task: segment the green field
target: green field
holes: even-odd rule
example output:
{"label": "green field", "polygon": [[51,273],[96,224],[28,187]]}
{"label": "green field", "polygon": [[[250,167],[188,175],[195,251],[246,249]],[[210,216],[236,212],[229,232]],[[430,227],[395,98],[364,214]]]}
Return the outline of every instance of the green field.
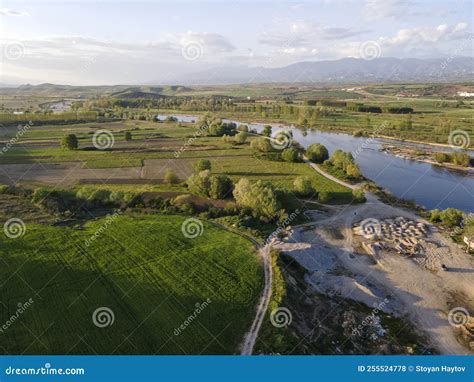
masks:
{"label": "green field", "polygon": [[[205,223],[202,235],[192,239],[183,236],[181,226],[185,218],[178,216],[139,215],[129,216],[121,215],[107,226],[105,218],[88,223],[81,229],[28,224],[25,235],[16,239],[1,238],[2,265],[0,275],[3,307],[0,311],[0,323],[6,323],[18,308],[18,304],[32,299],[33,303],[21,313],[21,317],[0,333],[0,352],[4,354],[232,354],[238,351],[238,346],[254,315],[254,308],[262,286],[262,271],[255,255],[253,245],[243,238]],[[101,306],[113,310],[114,320],[113,325],[102,328],[95,326],[92,320],[93,312]],[[187,327],[176,335],[175,331],[196,309],[196,305],[204,302],[211,300]],[[87,247],[86,241],[100,228],[106,225],[106,229]]]}

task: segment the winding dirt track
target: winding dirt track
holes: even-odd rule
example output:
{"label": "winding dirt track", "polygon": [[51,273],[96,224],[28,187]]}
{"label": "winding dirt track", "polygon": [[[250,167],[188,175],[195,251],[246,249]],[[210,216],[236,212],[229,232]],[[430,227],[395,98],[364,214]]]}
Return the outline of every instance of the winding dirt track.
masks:
{"label": "winding dirt track", "polygon": [[260,249],[259,254],[263,257],[265,281],[264,289],[257,308],[257,313],[249,331],[245,334],[241,349],[241,355],[252,355],[254,345],[258,337],[259,332],[268,307],[272,291],[272,270],[270,258],[270,245],[266,245]]}

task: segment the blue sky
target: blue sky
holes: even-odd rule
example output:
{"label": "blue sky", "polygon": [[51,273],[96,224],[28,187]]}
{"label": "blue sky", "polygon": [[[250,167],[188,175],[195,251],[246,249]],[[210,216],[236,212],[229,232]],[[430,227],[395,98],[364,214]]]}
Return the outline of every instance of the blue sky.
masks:
{"label": "blue sky", "polygon": [[80,84],[141,83],[167,80],[183,73],[190,73],[214,67],[234,65],[277,67],[301,61],[316,61],[347,57],[366,58],[367,53],[379,57],[437,57],[472,56],[473,47],[472,32],[473,6],[471,1],[345,0],[325,0],[304,2],[290,1],[208,1],[66,1],[0,1],[1,83],[37,83],[46,82]]}

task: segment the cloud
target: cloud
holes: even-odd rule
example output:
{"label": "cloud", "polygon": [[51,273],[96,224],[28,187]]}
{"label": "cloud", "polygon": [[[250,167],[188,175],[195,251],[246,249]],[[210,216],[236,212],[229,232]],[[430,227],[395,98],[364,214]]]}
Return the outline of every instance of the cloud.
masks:
{"label": "cloud", "polygon": [[341,40],[362,35],[369,30],[341,27],[329,27],[321,25],[317,23],[304,21],[297,21],[295,22],[287,23],[286,27],[279,26],[276,30],[262,33],[258,39],[259,44],[282,48],[280,47],[303,47],[310,48],[319,42]]}
{"label": "cloud", "polygon": [[12,10],[7,8],[0,8],[0,15],[3,16],[28,16],[29,14],[27,12],[21,11]]}
{"label": "cloud", "polygon": [[365,6],[362,11],[364,18],[368,20],[376,20],[380,19],[389,18],[399,19],[402,17],[406,16],[411,12],[409,8],[415,4],[407,0],[366,0]]}

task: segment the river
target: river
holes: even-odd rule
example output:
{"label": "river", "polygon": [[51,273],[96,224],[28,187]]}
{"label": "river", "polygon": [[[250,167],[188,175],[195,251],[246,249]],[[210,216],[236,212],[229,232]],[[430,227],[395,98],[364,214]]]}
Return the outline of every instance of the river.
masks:
{"label": "river", "polygon": [[[365,177],[370,179],[396,196],[405,199],[411,200],[428,209],[453,207],[468,212],[474,212],[474,178],[467,174],[416,161],[403,159],[381,151],[383,140],[361,137],[356,137],[346,134],[332,133],[315,130],[307,130],[306,135],[301,129],[282,126],[273,124],[273,132],[280,130],[292,130],[293,138],[305,147],[313,143],[320,143],[326,146],[330,154],[337,149],[351,152]],[[174,115],[181,122],[191,122],[197,119],[197,116],[183,115]],[[263,129],[263,124],[254,123],[248,125],[259,132]],[[241,122],[233,121],[238,124]]]}

